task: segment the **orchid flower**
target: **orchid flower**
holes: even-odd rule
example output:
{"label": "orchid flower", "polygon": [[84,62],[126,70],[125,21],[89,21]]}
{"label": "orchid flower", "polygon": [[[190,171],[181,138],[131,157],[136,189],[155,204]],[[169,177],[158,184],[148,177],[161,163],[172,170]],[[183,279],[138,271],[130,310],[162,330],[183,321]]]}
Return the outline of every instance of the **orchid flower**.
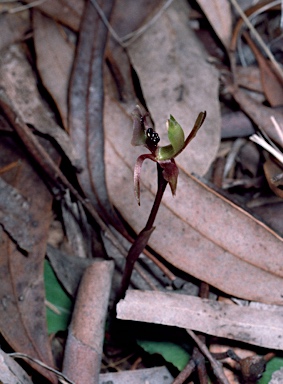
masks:
{"label": "orchid flower", "polygon": [[188,137],[186,139],[182,128],[171,114],[170,117],[167,121],[166,125],[168,133],[168,137],[170,144],[160,147],[158,144],[160,140],[158,133],[155,132],[152,126],[150,117],[148,113],[144,111],[141,107],[137,105],[132,114],[134,123],[133,130],[132,145],[136,146],[143,145],[152,153],[140,155],[137,160],[134,171],[134,188],[136,197],[139,205],[140,205],[140,178],[142,165],[145,159],[149,159],[159,164],[163,171],[163,178],[169,183],[173,196],[176,193],[177,181],[179,171],[174,158],[181,153],[195,136],[204,121],[206,116],[206,112],[200,112],[196,120],[192,130]]}

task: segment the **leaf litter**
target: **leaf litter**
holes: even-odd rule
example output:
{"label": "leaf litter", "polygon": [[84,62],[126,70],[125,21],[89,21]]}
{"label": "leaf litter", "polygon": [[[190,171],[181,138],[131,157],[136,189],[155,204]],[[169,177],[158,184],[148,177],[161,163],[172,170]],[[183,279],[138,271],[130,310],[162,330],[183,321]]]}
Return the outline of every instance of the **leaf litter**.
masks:
{"label": "leaf litter", "polygon": [[[190,9],[185,2],[176,1],[167,7],[160,3],[151,9],[137,3],[125,13],[123,2],[114,7],[111,23],[123,43],[123,37],[143,26],[148,25],[139,37],[121,47],[110,35],[103,64],[103,49],[99,51],[92,38],[93,50],[104,70],[75,74],[74,59],[86,70],[93,59],[88,53],[75,52],[76,43],[83,37],[81,20],[84,4],[79,1],[72,7],[64,1],[54,2],[50,0],[38,5],[32,14],[36,62],[28,42],[13,44],[28,30],[26,19],[18,20],[17,28],[10,30],[8,39],[2,48],[0,77],[2,90],[13,104],[12,110],[29,126],[32,133],[23,142],[34,137],[44,146],[57,165],[63,155],[61,169],[99,211],[101,204],[111,215],[115,227],[125,235],[125,228],[112,209],[112,204],[135,233],[145,224],[155,193],[155,169],[146,162],[141,187],[141,208],[136,205],[132,185],[134,161],[139,154],[137,149],[130,147],[132,124],[130,113],[137,103],[144,103],[151,115],[154,126],[163,143],[167,143],[165,123],[171,113],[188,133],[199,112],[206,108],[208,118],[190,147],[177,159],[180,171],[177,194],[174,199],[166,191],[149,244],[150,248],[176,269],[171,290],[179,279],[178,270],[186,272],[186,279],[205,281],[220,297],[224,295],[278,306],[268,306],[261,321],[262,311],[230,304],[232,324],[225,320],[220,328],[220,310],[214,304],[215,327],[211,330],[212,321],[206,314],[204,298],[187,297],[199,302],[198,321],[182,326],[220,337],[242,341],[268,348],[282,349],[281,344],[276,344],[275,317],[280,315],[282,300],[282,263],[280,257],[282,245],[282,231],[276,222],[281,222],[282,202],[275,201],[276,210],[268,217],[266,209],[257,210],[274,229],[252,215],[247,207],[272,201],[272,192],[282,198],[282,164],[275,161],[273,156],[258,148],[251,168],[249,156],[237,152],[229,169],[229,183],[222,177],[216,185],[226,189],[225,193],[212,185],[218,165],[227,160],[220,154],[221,123],[224,108],[235,114],[235,105],[231,105],[231,97],[264,135],[262,140],[267,140],[279,153],[282,146],[282,136],[274,127],[271,116],[282,131],[282,84],[280,76],[253,44],[246,32],[241,34],[249,44],[259,63],[262,85],[255,87],[257,94],[247,93],[248,83],[234,82],[227,75],[227,63],[217,63],[209,57],[189,24]],[[52,182],[31,157],[27,156],[23,145],[13,133],[13,121],[2,101],[5,114],[1,136],[2,169],[10,169],[9,164],[20,164],[1,174],[1,224],[2,228],[1,277],[1,301],[5,308],[0,317],[1,333],[14,350],[26,353],[52,367],[53,363],[45,324],[43,278],[43,265],[52,213],[61,216],[57,201],[64,200],[64,195],[54,187],[55,174]],[[233,64],[238,47],[230,51],[231,29],[236,20],[233,8],[227,0],[220,6],[215,2],[199,1],[195,11],[200,21],[207,19]],[[262,331],[266,320],[272,323],[264,328],[269,331],[266,341],[255,326],[237,332],[244,314],[255,319]],[[83,84],[81,95],[72,85],[77,77],[82,84],[92,78],[95,96],[84,117],[82,113],[92,89]],[[77,127],[79,140],[71,133],[77,107],[80,112]],[[95,134],[83,129],[87,127],[101,130],[100,142],[93,147]],[[43,368],[33,363],[33,367],[54,383],[56,378]],[[156,321],[161,323],[161,301],[154,299]],[[88,6],[101,29],[106,29],[89,0]],[[226,123],[226,137],[238,137],[233,131],[234,123]],[[169,306],[168,314],[176,316],[168,324],[177,326],[180,319]],[[232,69],[234,78],[241,78],[239,61]],[[104,245],[98,235],[99,250],[99,255],[105,255]],[[59,247],[71,250],[63,235]],[[108,298],[100,298],[94,288],[99,304],[107,305]],[[127,247],[133,236],[132,231],[122,243]],[[79,281],[85,268],[77,268],[79,273],[73,281]],[[152,24],[146,24],[159,9],[160,13]],[[138,312],[146,314],[144,297]],[[101,355],[100,351],[95,374],[99,373]],[[69,104],[73,94],[79,104]],[[259,31],[265,35],[264,25],[258,24]],[[89,34],[99,37],[98,27]],[[97,87],[103,77],[104,85],[99,91]],[[5,206],[8,190],[12,197]],[[41,81],[32,74],[35,67]],[[240,200],[241,204],[234,204],[235,195]],[[109,226],[109,216],[102,215]],[[80,216],[73,216],[80,226]],[[182,295],[177,295],[182,309]],[[245,73],[252,74],[252,68],[248,67]],[[81,232],[90,237],[91,231]],[[164,291],[164,300],[170,296]],[[84,41],[91,42],[88,34]],[[90,225],[94,221],[87,215]],[[80,30],[80,39],[75,33]],[[219,103],[219,89],[222,99]],[[115,237],[119,236],[110,228]]]}

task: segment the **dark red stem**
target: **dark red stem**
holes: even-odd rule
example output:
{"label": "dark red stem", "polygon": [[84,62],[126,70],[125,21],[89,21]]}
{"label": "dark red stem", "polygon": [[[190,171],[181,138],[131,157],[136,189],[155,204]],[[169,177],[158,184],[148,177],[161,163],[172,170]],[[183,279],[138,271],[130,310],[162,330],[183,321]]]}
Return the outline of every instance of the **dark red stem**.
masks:
{"label": "dark red stem", "polygon": [[124,297],[127,290],[129,286],[132,273],[135,263],[145,247],[153,230],[153,225],[165,190],[168,183],[163,176],[163,170],[157,162],[158,182],[158,187],[153,206],[152,208],[146,224],[144,228],[138,235],[131,247],[128,254],[124,271],[120,288],[120,292],[118,293],[117,302]]}

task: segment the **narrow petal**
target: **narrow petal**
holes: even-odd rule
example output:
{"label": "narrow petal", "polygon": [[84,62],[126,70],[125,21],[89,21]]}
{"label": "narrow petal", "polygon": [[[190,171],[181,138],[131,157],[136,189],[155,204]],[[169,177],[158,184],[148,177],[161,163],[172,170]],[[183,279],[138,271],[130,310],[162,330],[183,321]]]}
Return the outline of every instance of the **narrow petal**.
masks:
{"label": "narrow petal", "polygon": [[174,159],[171,159],[171,160],[159,162],[160,165],[163,169],[163,175],[164,179],[168,181],[170,186],[173,197],[176,194],[177,182],[179,171]]}
{"label": "narrow petal", "polygon": [[144,160],[149,159],[153,161],[156,161],[153,155],[149,154],[146,154],[139,156],[137,159],[134,170],[134,190],[137,201],[140,206],[140,177],[142,165],[144,161]]}

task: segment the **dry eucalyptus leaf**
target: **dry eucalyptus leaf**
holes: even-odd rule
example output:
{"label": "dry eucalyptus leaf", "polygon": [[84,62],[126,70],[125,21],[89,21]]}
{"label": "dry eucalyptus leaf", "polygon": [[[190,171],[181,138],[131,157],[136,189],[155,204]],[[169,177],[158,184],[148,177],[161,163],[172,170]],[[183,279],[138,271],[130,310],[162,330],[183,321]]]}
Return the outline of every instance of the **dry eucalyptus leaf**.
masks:
{"label": "dry eucalyptus leaf", "polygon": [[[148,244],[170,263],[182,270],[212,285],[229,294],[251,300],[283,305],[283,273],[281,256],[282,250],[282,239],[267,227],[240,208],[221,196],[189,174],[183,167],[180,172],[176,196],[173,198],[170,191],[166,190],[155,224],[156,228]],[[130,144],[132,129],[132,122],[130,117],[124,112],[119,103],[115,101],[106,93],[105,111],[110,111],[105,114],[106,132],[106,171],[109,194],[112,201],[130,225],[138,232],[144,227],[151,209],[156,189],[156,164],[145,162],[141,177],[141,205],[139,208],[134,196],[133,173],[135,161],[140,153],[146,153],[144,148],[131,148]],[[206,131],[206,122],[200,130]]]}
{"label": "dry eucalyptus leaf", "polygon": [[55,121],[47,107],[43,103],[37,87],[35,75],[26,57],[23,47],[20,45],[13,45],[1,52],[0,61],[0,85],[4,87],[9,97],[13,102],[24,122],[31,125],[37,130],[42,133],[52,137],[59,145],[66,154],[70,160],[75,166],[79,166],[78,156],[71,144],[69,137],[65,131],[55,123]]}
{"label": "dry eucalyptus leaf", "polygon": [[[0,35],[1,33],[0,50],[1,50],[16,42],[23,40],[25,35],[30,28],[30,18],[29,11],[28,10],[13,14],[9,14],[7,13],[1,14],[0,23]],[[2,11],[16,7],[23,4],[19,2],[11,4],[0,4],[0,10]]]}
{"label": "dry eucalyptus leaf", "polygon": [[[50,17],[76,31],[79,30],[81,16],[84,8],[84,0],[49,0],[41,3],[36,6],[37,8]],[[35,0],[26,0],[27,3],[33,3]]]}
{"label": "dry eucalyptus leaf", "polygon": [[[0,299],[2,306],[0,313],[0,325],[1,333],[10,346],[16,351],[25,353],[44,362],[49,366],[53,366],[53,359],[46,326],[46,317],[44,299],[45,295],[43,277],[43,269],[48,231],[52,214],[52,196],[41,178],[34,170],[34,165],[29,162],[19,145],[18,140],[14,140],[14,136],[8,136],[2,135],[0,142],[0,168],[14,161],[19,161],[21,165],[7,172],[2,176],[6,183],[18,191],[18,202],[28,203],[28,211],[15,205],[10,213],[12,220],[15,215],[20,214],[28,216],[20,222],[26,226],[25,230],[27,238],[25,240],[30,246],[28,255],[22,253],[13,240],[0,228],[0,282]],[[46,139],[40,138],[41,143],[56,163],[58,160],[58,155],[55,150]],[[32,363],[33,367],[53,383],[57,382],[54,375],[40,366]],[[0,188],[0,195],[6,191]],[[14,237],[18,238],[15,232]]]}
{"label": "dry eucalyptus leaf", "polygon": [[67,37],[62,27],[53,20],[36,11],[33,14],[33,25],[34,39],[37,62],[37,68],[44,84],[54,99],[61,116],[64,128],[67,130],[67,100],[68,86],[74,55],[74,51],[75,47],[67,40]]}
{"label": "dry eucalyptus leaf", "polygon": [[202,9],[210,23],[216,34],[226,49],[229,47],[230,41],[232,34],[232,16],[230,4],[229,0],[196,0]]}
{"label": "dry eucalyptus leaf", "polygon": [[178,161],[183,167],[200,175],[204,175],[215,157],[219,146],[221,124],[220,119],[218,92],[218,74],[214,67],[207,63],[205,51],[188,25],[188,17],[189,9],[186,2],[180,1],[173,3],[151,27],[138,39],[128,47],[128,53],[139,78],[146,103],[155,124],[155,128],[161,138],[161,145],[168,140],[165,123],[171,113],[183,127],[186,134],[188,134],[199,112],[204,110],[208,111],[205,128],[200,130],[193,142]]}
{"label": "dry eucalyptus leaf", "polygon": [[190,329],[208,334],[240,341],[259,346],[279,350],[283,348],[283,341],[281,336],[283,329],[282,324],[283,308],[278,306],[265,309],[257,309],[248,307],[244,307],[206,299],[201,299],[197,297],[171,293],[133,290],[129,290],[126,295],[125,299],[120,301],[117,307],[117,316],[119,319],[141,321],[151,323],[175,326],[182,328]]}
{"label": "dry eucalyptus leaf", "polygon": [[29,231],[32,224],[34,218],[30,212],[30,205],[28,200],[24,199],[22,195],[17,190],[0,178],[0,188],[1,192],[0,197],[0,222],[4,229],[9,235],[18,245],[21,249],[28,253],[31,251],[34,245],[34,238],[29,236]]}

